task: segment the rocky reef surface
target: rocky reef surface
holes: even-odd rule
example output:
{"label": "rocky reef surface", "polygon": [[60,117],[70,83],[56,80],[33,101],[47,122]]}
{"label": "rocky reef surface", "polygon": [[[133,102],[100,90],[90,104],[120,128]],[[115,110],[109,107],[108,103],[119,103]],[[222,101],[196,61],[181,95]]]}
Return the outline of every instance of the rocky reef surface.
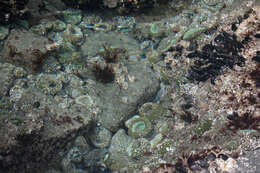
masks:
{"label": "rocky reef surface", "polygon": [[[0,17],[0,141],[0,172],[79,173],[191,173],[216,173],[257,172],[260,141],[259,137],[260,123],[260,89],[260,63],[260,3],[253,0],[244,1],[200,0],[155,0],[151,1],[141,0],[105,0],[101,1],[83,0],[48,0],[36,1],[30,0],[11,7],[20,13],[11,13],[10,21]],[[21,9],[26,9],[26,16],[20,15]],[[10,1],[15,4],[19,1]]]}

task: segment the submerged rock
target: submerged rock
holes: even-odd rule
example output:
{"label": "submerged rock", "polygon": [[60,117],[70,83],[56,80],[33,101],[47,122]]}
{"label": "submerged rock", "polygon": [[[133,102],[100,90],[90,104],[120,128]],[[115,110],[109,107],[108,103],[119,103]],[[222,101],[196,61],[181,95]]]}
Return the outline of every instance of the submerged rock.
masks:
{"label": "submerged rock", "polygon": [[[102,112],[98,119],[102,126],[106,128],[111,131],[117,131],[122,124],[135,113],[137,106],[146,102],[154,97],[159,87],[159,82],[151,68],[142,61],[138,62],[127,62],[126,67],[128,72],[127,77],[128,78],[134,77],[135,80],[131,82],[126,79],[123,84],[127,84],[127,88],[121,88],[125,86],[120,87],[120,83],[116,83],[106,84],[97,83],[96,88],[102,91],[101,99],[102,103],[98,104],[101,105]],[[122,92],[117,92],[120,90]]]}
{"label": "submerged rock", "polygon": [[138,51],[140,49],[137,40],[123,34],[115,33],[117,32],[113,32],[107,33],[99,32],[88,36],[85,41],[83,45],[81,47],[82,53],[83,51],[83,56],[94,56],[100,51],[101,47],[102,49],[104,44],[108,44],[112,46],[113,47],[126,49],[129,53]]}
{"label": "submerged rock", "polygon": [[105,128],[100,126],[101,127],[96,127],[89,132],[90,133],[89,138],[94,146],[98,147],[99,148],[104,148],[109,146],[110,144],[110,143],[112,136],[111,132],[106,129]]}
{"label": "submerged rock", "polygon": [[40,71],[43,60],[46,58],[49,51],[46,47],[47,45],[52,43],[46,38],[41,36],[37,35],[27,31],[18,30],[14,29],[10,33],[9,37],[7,39],[4,44],[4,47],[1,53],[3,57],[0,60],[1,61],[7,62],[12,64],[26,68],[29,71]]}

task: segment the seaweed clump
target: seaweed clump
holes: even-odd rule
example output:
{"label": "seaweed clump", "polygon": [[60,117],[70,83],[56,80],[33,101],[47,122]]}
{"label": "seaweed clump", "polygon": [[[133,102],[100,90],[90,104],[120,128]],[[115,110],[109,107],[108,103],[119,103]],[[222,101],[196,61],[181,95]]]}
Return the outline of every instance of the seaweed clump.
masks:
{"label": "seaweed clump", "polygon": [[237,36],[233,35],[226,33],[228,32],[222,31],[211,43],[204,46],[201,51],[197,50],[193,52],[188,54],[187,57],[190,58],[195,59],[194,64],[190,68],[187,78],[193,81],[205,81],[209,79],[211,79],[211,80],[213,84],[214,79],[220,74],[225,67],[233,68],[234,65],[237,65],[242,66],[246,60],[241,56],[239,54],[244,46],[241,42],[237,41]]}
{"label": "seaweed clump", "polygon": [[115,77],[114,71],[111,65],[108,65],[103,68],[102,69],[101,65],[97,64],[94,67],[93,72],[95,77],[97,81],[99,81],[103,83],[109,83],[114,81]]}
{"label": "seaweed clump", "polygon": [[111,46],[107,44],[104,44],[103,47],[104,51],[103,51],[99,53],[102,58],[103,58],[104,62],[103,64],[98,64],[100,63],[95,64],[93,69],[92,70],[97,81],[101,82],[102,83],[110,83],[114,81],[115,77],[115,73],[114,66],[120,59],[125,53],[125,49],[117,48],[111,48]]}

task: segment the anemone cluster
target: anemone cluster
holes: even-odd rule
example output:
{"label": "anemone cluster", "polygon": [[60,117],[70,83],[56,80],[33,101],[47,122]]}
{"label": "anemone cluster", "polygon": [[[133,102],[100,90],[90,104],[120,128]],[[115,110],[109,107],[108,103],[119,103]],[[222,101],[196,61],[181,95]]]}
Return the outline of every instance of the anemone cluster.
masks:
{"label": "anemone cluster", "polygon": [[187,57],[190,58],[195,59],[194,64],[190,68],[188,76],[187,76],[189,80],[196,81],[205,81],[209,79],[214,80],[216,76],[218,76],[225,67],[227,67],[231,68],[235,65],[237,65],[242,66],[245,60],[242,56],[239,55],[239,53],[243,47],[244,47],[242,43],[238,41],[235,35],[231,35],[223,31],[223,32],[216,36],[214,40],[209,44],[207,44],[203,47],[201,51],[197,51],[197,50],[193,52],[188,54]]}

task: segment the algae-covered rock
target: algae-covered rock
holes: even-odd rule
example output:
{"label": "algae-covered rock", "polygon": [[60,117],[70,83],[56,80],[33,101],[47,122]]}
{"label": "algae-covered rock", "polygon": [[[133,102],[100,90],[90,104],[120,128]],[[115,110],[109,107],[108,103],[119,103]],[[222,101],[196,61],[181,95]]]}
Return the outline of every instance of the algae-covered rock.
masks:
{"label": "algae-covered rock", "polygon": [[146,65],[141,61],[135,62],[127,62],[126,67],[128,72],[126,78],[134,76],[135,80],[131,82],[126,80],[125,83],[129,86],[125,89],[121,89],[121,92],[117,92],[120,90],[120,85],[116,83],[106,84],[97,83],[96,88],[99,90],[103,91],[101,98],[102,102],[101,104],[102,112],[98,119],[102,126],[113,132],[114,131],[118,130],[121,125],[135,113],[137,106],[146,102],[147,101],[152,99],[159,87],[159,83],[156,77],[154,72]]}
{"label": "algae-covered rock", "polygon": [[[31,84],[33,81],[27,81],[23,79],[23,81],[19,80],[15,84],[10,90],[10,99],[15,107],[15,109],[9,109],[12,116],[0,116],[0,140],[3,141],[0,145],[0,151],[4,156],[2,164],[8,165],[8,169],[13,171],[24,168],[24,172],[28,172],[32,170],[31,167],[27,169],[25,168],[29,165],[35,168],[40,168],[39,163],[48,163],[52,160],[57,159],[58,153],[63,152],[69,141],[73,141],[73,138],[83,129],[87,130],[88,126],[91,122],[91,114],[87,111],[83,112],[76,112],[73,108],[69,109],[58,107],[60,103],[54,100],[52,96],[48,96],[41,92]],[[31,160],[32,156],[38,158],[38,160]],[[12,158],[11,160],[7,160],[8,156]],[[15,147],[15,151],[11,149]],[[30,84],[27,86],[24,84]]]}
{"label": "algae-covered rock", "polygon": [[8,94],[9,89],[10,89],[14,81],[15,77],[13,74],[13,72],[15,68],[13,65],[6,63],[0,63],[0,81],[1,85],[0,90],[0,96],[4,96]]}
{"label": "algae-covered rock", "polygon": [[163,115],[164,110],[163,109],[162,105],[158,104],[160,103],[155,103],[150,102],[143,104],[141,107],[138,111],[141,117],[144,117],[152,121],[158,118]]}
{"label": "algae-covered rock", "polygon": [[129,53],[131,52],[135,52],[140,49],[137,40],[134,39],[124,34],[120,34],[115,32],[103,33],[105,32],[97,32],[99,33],[95,33],[88,36],[85,41],[81,47],[82,53],[83,51],[83,56],[93,56],[99,53],[101,48],[103,48],[103,45],[106,44],[110,45],[113,47],[117,48],[121,48],[126,49]]}
{"label": "algae-covered rock", "polygon": [[151,148],[151,144],[150,143],[147,139],[143,138],[139,138],[135,140],[128,146],[127,150],[129,158],[130,157],[134,158],[138,158],[142,157],[145,153],[150,152]]}
{"label": "algae-covered rock", "polygon": [[126,130],[121,129],[119,130],[118,130],[112,138],[110,148],[110,153],[116,153],[118,152],[124,154],[128,155],[127,154],[127,148],[129,145],[133,140],[133,138],[127,135],[125,131]]}
{"label": "algae-covered rock", "polygon": [[48,74],[40,74],[38,77],[36,84],[36,86],[42,90],[45,94],[49,94],[54,95],[61,91],[63,86],[64,76],[62,74],[58,75]]}
{"label": "algae-covered rock", "polygon": [[203,120],[200,122],[199,123],[195,129],[195,133],[199,136],[202,136],[205,132],[210,130],[212,125],[212,120],[205,119],[207,120]]}
{"label": "algae-covered rock", "polygon": [[48,56],[49,51],[46,47],[46,45],[53,43],[45,37],[40,36],[27,31],[25,31],[13,29],[4,44],[4,47],[1,53],[3,57],[4,58],[0,59],[2,61],[8,62],[17,66],[20,66],[25,68],[29,71],[40,71],[41,69],[42,64],[43,60]]}

